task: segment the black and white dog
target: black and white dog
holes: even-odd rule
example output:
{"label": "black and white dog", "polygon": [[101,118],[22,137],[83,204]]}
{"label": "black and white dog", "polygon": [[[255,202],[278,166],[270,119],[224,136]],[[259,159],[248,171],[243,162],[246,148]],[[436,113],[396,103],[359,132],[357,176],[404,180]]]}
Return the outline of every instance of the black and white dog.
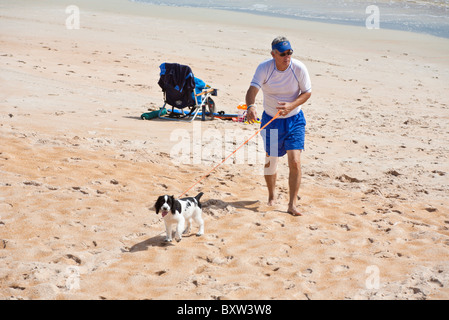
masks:
{"label": "black and white dog", "polygon": [[195,235],[200,236],[204,234],[204,222],[202,218],[202,207],[200,201],[200,199],[204,193],[200,192],[196,197],[190,197],[177,200],[172,196],[165,195],[159,197],[155,205],[156,213],[157,215],[161,211],[165,223],[166,231],[166,242],[172,242],[172,230],[174,225],[176,226],[175,233],[175,238],[178,242],[182,240],[182,234],[186,234],[190,232],[191,223],[194,219],[199,225],[199,232]]}

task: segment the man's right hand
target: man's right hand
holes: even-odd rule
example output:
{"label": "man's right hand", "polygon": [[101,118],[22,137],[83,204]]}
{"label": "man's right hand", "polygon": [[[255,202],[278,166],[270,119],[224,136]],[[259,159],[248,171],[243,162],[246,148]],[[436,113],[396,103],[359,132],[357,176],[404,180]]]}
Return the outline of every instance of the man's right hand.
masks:
{"label": "man's right hand", "polygon": [[249,123],[251,123],[256,122],[258,118],[257,115],[257,111],[255,106],[253,106],[247,110],[246,118]]}
{"label": "man's right hand", "polygon": [[247,92],[246,96],[245,101],[248,107],[252,105],[254,105],[248,109],[247,108],[247,113],[246,117],[248,122],[251,123],[257,121],[257,113],[256,106],[254,106],[257,94],[259,91],[259,89],[253,86],[250,86]]}

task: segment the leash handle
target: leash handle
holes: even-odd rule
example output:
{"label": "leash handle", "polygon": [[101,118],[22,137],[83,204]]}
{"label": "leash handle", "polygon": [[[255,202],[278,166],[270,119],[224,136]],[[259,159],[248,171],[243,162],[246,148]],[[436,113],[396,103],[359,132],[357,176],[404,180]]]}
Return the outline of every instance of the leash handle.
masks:
{"label": "leash handle", "polygon": [[179,196],[178,199],[185,195],[189,191],[208,176],[216,169],[225,162],[252,139],[256,136],[271,123],[280,116],[280,111],[278,111],[276,115],[268,122],[262,127],[241,145],[236,149],[220,163],[218,164],[209,171],[190,187]]}

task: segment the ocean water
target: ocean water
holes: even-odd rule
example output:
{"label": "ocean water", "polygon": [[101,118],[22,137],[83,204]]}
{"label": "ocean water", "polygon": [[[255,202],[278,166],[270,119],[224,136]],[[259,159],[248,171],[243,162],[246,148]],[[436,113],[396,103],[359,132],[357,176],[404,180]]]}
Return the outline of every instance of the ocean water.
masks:
{"label": "ocean water", "polygon": [[[144,2],[158,5],[188,7],[196,7],[246,12],[257,14],[333,23],[353,25],[366,27],[368,18],[368,26],[430,34],[440,37],[449,38],[449,0],[405,1],[381,0],[375,1],[347,0],[275,0],[224,0],[220,1],[214,0],[130,0],[137,2]],[[371,5],[377,6],[378,11],[366,10]]]}

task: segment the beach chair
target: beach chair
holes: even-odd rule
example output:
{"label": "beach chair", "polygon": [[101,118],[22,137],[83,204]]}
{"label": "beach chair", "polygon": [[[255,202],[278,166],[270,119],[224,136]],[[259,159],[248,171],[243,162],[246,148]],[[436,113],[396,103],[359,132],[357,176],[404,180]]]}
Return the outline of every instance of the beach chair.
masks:
{"label": "beach chair", "polygon": [[[164,94],[164,105],[159,111],[158,117],[162,119],[192,122],[200,113],[203,121],[207,119],[214,119],[215,104],[211,97],[217,95],[217,89],[212,88],[199,78],[195,78],[191,69],[189,66],[173,63],[164,63],[160,65],[160,78],[158,82]],[[166,110],[167,105],[172,106],[171,111]]]}

